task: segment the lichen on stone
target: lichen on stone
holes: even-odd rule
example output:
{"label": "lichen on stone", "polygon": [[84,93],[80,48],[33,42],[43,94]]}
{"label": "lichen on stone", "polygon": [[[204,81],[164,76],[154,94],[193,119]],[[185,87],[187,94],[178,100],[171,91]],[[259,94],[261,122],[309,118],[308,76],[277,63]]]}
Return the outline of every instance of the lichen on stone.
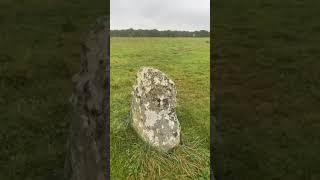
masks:
{"label": "lichen on stone", "polygon": [[81,68],[79,72],[73,76],[72,80],[74,84],[73,92],[70,101],[72,105],[72,118],[70,122],[70,130],[67,145],[65,163],[65,179],[72,180],[103,180],[108,178],[106,169],[108,168],[107,159],[107,120],[109,103],[108,105],[108,95],[109,73],[107,73],[110,58],[108,52],[109,43],[108,39],[109,35],[109,17],[101,17],[92,25],[81,44]]}
{"label": "lichen on stone", "polygon": [[160,150],[167,151],[177,146],[180,142],[180,130],[181,132],[180,124],[177,117],[175,109],[176,105],[176,91],[174,82],[165,74],[159,70],[148,67],[143,67],[138,71],[137,76],[136,83],[133,87],[132,95],[133,95],[131,112],[132,110],[132,126],[140,137],[153,146]]}

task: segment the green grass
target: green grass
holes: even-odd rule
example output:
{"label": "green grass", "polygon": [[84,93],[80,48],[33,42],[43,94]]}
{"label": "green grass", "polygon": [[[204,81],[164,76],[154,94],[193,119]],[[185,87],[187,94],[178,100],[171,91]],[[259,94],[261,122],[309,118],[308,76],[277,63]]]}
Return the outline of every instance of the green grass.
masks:
{"label": "green grass", "polygon": [[0,143],[0,179],[21,180],[63,179],[63,170],[65,154],[65,145],[68,133],[69,112],[70,112],[68,99],[72,92],[71,76],[79,70],[80,62],[80,42],[82,35],[94,21],[98,17],[106,14],[106,1],[101,1],[93,3],[89,1],[35,0],[26,1],[20,0],[5,0],[0,2],[0,111]]}
{"label": "green grass", "polygon": [[320,2],[309,0],[302,1],[294,0],[275,0],[263,1],[245,0],[239,1],[231,0],[215,1],[212,7],[212,21],[214,38],[213,42],[214,60],[214,81],[216,101],[214,105],[215,113],[217,117],[215,149],[213,153],[215,161],[215,170],[217,179],[226,180],[240,179],[251,180],[261,179],[262,180],[279,179],[283,180],[320,179],[320,158],[317,154],[320,150],[320,135],[319,127],[320,113],[319,109],[320,105],[320,55],[318,50],[320,39],[319,12]]}
{"label": "green grass", "polygon": [[[210,76],[209,57],[210,47],[208,42],[209,38],[111,38],[111,54],[110,81],[111,87],[110,91],[111,97],[110,112],[110,129],[111,127],[110,140],[111,145],[110,149],[111,179],[209,179],[210,125]],[[178,104],[177,109],[177,115],[182,127],[182,137],[183,145],[178,146],[173,152],[169,154],[158,152],[142,141],[136,134],[128,123],[129,118],[132,87],[135,81],[135,76],[138,70],[141,66],[150,66],[159,69],[168,75],[176,83]]]}

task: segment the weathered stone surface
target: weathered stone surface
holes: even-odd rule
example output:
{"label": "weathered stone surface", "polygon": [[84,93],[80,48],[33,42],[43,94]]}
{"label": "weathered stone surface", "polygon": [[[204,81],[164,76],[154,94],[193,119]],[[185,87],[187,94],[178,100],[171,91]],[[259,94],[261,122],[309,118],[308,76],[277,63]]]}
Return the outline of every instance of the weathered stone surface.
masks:
{"label": "weathered stone surface", "polygon": [[132,110],[132,126],[140,137],[150,144],[152,146],[164,151],[168,151],[176,146],[180,143],[180,134],[181,128],[175,111],[176,105],[176,91],[174,82],[170,79],[162,72],[153,68],[145,67],[138,70],[136,84],[134,85],[132,95],[133,94],[131,112]]}
{"label": "weathered stone surface", "polygon": [[96,23],[92,27],[82,44],[82,53],[81,58],[82,64],[81,71],[72,77],[75,84],[73,93],[70,99],[73,106],[73,116],[70,125],[70,134],[67,146],[67,154],[65,164],[65,168],[66,178],[72,180],[107,180],[107,161],[106,157],[107,153],[107,124],[108,102],[107,100],[109,92],[108,84],[109,80],[109,63],[108,43],[109,35],[108,31],[109,27],[108,17],[103,17],[98,19]]}

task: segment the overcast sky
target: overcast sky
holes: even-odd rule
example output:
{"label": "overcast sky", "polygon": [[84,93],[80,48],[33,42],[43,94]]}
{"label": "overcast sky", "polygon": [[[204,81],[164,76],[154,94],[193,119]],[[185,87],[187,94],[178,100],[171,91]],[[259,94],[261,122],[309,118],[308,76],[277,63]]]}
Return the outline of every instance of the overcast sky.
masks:
{"label": "overcast sky", "polygon": [[111,29],[126,29],[130,28],[139,29],[147,29],[170,30],[184,30],[188,31],[201,30],[210,30],[210,0],[110,0],[111,6],[110,14],[111,24]]}

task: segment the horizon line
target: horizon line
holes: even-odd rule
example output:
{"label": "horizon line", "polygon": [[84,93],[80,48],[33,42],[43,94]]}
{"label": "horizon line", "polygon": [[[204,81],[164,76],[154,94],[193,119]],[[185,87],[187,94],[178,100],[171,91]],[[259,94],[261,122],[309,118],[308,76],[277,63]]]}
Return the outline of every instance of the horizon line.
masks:
{"label": "horizon line", "polygon": [[164,30],[156,29],[142,29],[128,28],[124,28],[122,29],[110,29],[110,31],[115,30],[127,30],[131,29],[136,30],[151,30],[166,31],[183,31],[190,32],[201,31],[205,31],[210,32],[210,30],[200,29],[202,30],[176,30],[168,29]]}

